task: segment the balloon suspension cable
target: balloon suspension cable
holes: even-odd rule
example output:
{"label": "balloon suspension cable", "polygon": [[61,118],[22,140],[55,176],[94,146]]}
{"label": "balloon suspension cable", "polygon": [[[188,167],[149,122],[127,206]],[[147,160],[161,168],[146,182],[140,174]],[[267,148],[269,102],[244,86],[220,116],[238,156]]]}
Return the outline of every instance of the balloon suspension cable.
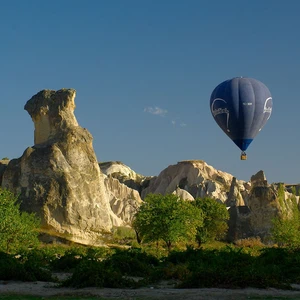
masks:
{"label": "balloon suspension cable", "polygon": [[240,159],[241,157],[241,160],[247,160],[247,156],[246,152],[242,151],[241,155]]}

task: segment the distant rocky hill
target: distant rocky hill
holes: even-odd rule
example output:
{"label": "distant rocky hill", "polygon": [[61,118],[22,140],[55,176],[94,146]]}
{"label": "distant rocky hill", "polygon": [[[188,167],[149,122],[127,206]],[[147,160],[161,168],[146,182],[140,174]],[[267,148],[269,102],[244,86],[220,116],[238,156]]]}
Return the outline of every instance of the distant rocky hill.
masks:
{"label": "distant rocky hill", "polygon": [[[179,162],[164,169],[157,176],[147,177],[137,173],[121,162],[97,162],[93,147],[91,134],[79,125],[74,114],[76,91],[71,89],[63,89],[58,91],[44,90],[32,97],[25,106],[34,123],[34,146],[28,147],[20,158],[9,160],[0,160],[0,186],[20,195],[21,209],[35,213],[41,218],[44,231],[69,240],[91,245],[100,244],[103,234],[111,231],[114,226],[130,226],[133,216],[142,202],[149,193],[169,194],[173,193],[190,202],[199,197],[211,197],[227,206],[230,214],[228,239],[232,241],[249,237],[260,237],[266,241],[270,233],[271,221],[279,212],[277,193],[278,185],[268,183],[263,170],[254,174],[248,182],[239,180],[230,174],[216,169],[202,160],[188,160]],[[285,199],[291,196],[290,192],[294,187],[299,190],[300,185],[286,185]]]}
{"label": "distant rocky hill", "polygon": [[[266,177],[263,171],[259,171],[251,177],[249,181],[238,180],[230,174],[216,169],[201,160],[188,160],[179,162],[174,165],[170,165],[157,176],[147,178],[137,174],[127,166],[120,162],[106,162],[102,166],[100,162],[100,167],[108,176],[113,176],[126,184],[130,181],[130,186],[138,191],[143,199],[150,193],[155,193],[164,194],[173,193],[184,199],[191,201],[199,197],[209,197],[213,198],[227,206],[230,213],[230,226],[228,235],[228,239],[232,241],[250,237],[259,237],[263,240],[267,240],[270,233],[271,225],[271,221],[279,212],[279,206],[277,202],[277,191],[278,185],[274,184],[268,184]],[[289,186],[285,194],[286,200],[291,196],[291,186]]]}

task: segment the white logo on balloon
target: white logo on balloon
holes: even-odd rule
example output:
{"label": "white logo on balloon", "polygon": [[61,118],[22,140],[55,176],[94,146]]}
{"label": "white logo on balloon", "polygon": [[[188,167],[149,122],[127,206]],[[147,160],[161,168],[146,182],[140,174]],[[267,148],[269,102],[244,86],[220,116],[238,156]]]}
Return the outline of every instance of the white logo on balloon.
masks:
{"label": "white logo on balloon", "polygon": [[[270,97],[266,99],[264,104],[263,113],[266,114],[264,113],[269,113],[269,115],[267,119],[268,121],[271,115],[272,109],[272,107],[267,107],[267,104],[269,100],[272,100],[272,97]],[[258,130],[261,131],[262,127]]]}
{"label": "white logo on balloon", "polygon": [[211,105],[211,110],[214,117],[215,117],[220,114],[226,114],[227,116],[227,132],[231,132],[230,131],[228,127],[229,123],[229,110],[226,108],[222,108],[214,109],[214,103],[217,101],[221,101],[227,104],[227,103],[224,99],[220,98],[215,98],[217,99],[214,99]]}
{"label": "white logo on balloon", "polygon": [[267,120],[270,118],[272,110],[272,107],[267,107],[267,104],[269,100],[272,100],[272,97],[268,97],[270,98],[267,98],[265,102],[264,107],[263,113],[269,113],[268,119]]}

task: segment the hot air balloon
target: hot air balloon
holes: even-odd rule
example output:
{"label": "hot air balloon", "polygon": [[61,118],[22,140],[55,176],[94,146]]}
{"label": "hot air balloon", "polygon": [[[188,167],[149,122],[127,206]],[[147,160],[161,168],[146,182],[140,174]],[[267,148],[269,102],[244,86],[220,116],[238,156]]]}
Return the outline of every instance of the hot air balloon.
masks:
{"label": "hot air balloon", "polygon": [[219,126],[225,133],[241,150],[241,160],[247,160],[246,150],[257,134],[259,133],[270,117],[272,112],[272,97],[268,88],[261,82],[253,78],[237,77],[220,83],[213,91],[210,100],[210,107],[212,115]]}

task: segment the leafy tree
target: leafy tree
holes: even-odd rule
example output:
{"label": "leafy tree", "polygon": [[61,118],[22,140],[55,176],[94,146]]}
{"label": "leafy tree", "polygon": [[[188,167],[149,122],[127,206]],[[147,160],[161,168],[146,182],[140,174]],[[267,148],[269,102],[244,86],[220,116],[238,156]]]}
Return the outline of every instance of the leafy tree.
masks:
{"label": "leafy tree", "polygon": [[17,203],[18,199],[14,194],[7,190],[0,188],[0,250],[4,251],[8,253],[18,250],[22,248],[27,248],[34,245],[38,243],[38,233],[37,229],[39,228],[40,222],[38,218],[36,218],[34,214],[30,214],[26,212],[20,212],[19,206],[21,206]]}
{"label": "leafy tree", "polygon": [[273,226],[271,230],[271,233],[274,241],[280,245],[290,246],[294,246],[299,247],[300,245],[300,213],[295,194],[295,190],[293,190],[293,195],[287,199],[285,199],[285,192],[283,184],[280,184],[277,191],[278,197],[277,195],[278,204],[279,202],[280,213],[277,217],[272,220]]}
{"label": "leafy tree", "polygon": [[225,205],[216,201],[215,199],[207,198],[198,198],[193,202],[196,207],[202,210],[203,216],[203,226],[199,226],[197,230],[196,237],[197,242],[199,247],[204,243],[208,241],[219,239],[225,236],[228,229],[228,225],[227,222],[229,218],[229,214]]}
{"label": "leafy tree", "polygon": [[141,239],[146,242],[163,240],[170,251],[172,245],[179,241],[185,241],[194,239],[198,227],[202,225],[203,220],[201,211],[189,201],[181,200],[178,196],[171,194],[164,196],[160,194],[148,194],[144,202],[140,207],[134,218],[133,227],[136,231]]}

